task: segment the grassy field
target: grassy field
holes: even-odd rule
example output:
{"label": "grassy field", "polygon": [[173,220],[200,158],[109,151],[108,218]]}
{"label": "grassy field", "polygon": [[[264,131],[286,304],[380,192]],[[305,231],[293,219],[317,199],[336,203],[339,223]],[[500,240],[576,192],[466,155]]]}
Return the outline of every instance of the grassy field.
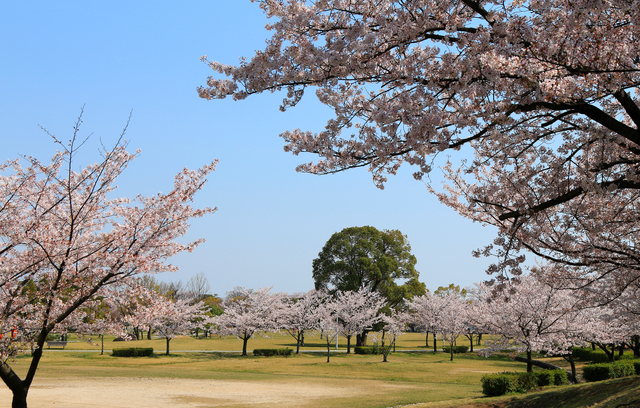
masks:
{"label": "grassy field", "polygon": [[[498,356],[487,359],[473,354],[456,355],[453,362],[449,361],[449,355],[441,352],[433,354],[432,348],[424,348],[424,335],[408,334],[400,337],[397,350],[406,350],[390,355],[388,363],[382,363],[382,356],[345,355],[342,338],[339,352],[332,349],[331,362],[326,364],[326,346],[318,337],[308,337],[306,350],[325,351],[325,353],[304,353],[290,357],[242,357],[238,353],[220,352],[212,350],[240,350],[241,342],[234,338],[195,339],[186,337],[171,340],[171,356],[162,355],[165,346],[164,339],[136,341],[126,343],[105,341],[105,350],[115,347],[153,347],[159,354],[149,358],[115,358],[106,353],[74,351],[100,348],[99,344],[90,346],[83,342],[70,342],[65,351],[46,350],[36,377],[43,380],[63,377],[67,380],[96,378],[129,379],[133,381],[140,378],[175,379],[250,384],[247,394],[271,387],[282,389],[318,391],[318,395],[306,397],[302,406],[313,408],[363,407],[382,408],[403,406],[413,404],[417,407],[456,407],[539,408],[549,406],[579,407],[584,406],[613,407],[618,405],[595,405],[629,390],[628,398],[619,400],[628,404],[640,390],[640,382],[637,377],[607,386],[603,383],[564,387],[553,387],[546,391],[518,397],[487,398],[482,395],[480,380],[483,374],[507,371],[525,371],[525,364],[514,362],[507,356]],[[296,348],[292,337],[277,335],[271,338],[250,339],[248,349],[285,347]],[[227,406],[231,407],[256,406],[252,404],[231,403],[219,405],[214,396],[198,407]],[[24,375],[29,359],[25,355],[12,364],[20,375]],[[562,365],[563,359],[555,359],[555,364]],[[574,400],[583,405],[569,405]]]}
{"label": "grassy field", "polygon": [[[198,350],[207,351],[242,351],[242,342],[234,337],[220,337],[215,335],[211,338],[195,338],[183,336],[170,340],[170,351]],[[267,338],[259,336],[248,341],[248,351],[258,348],[291,348],[295,351],[296,343],[292,336],[284,334],[276,334]],[[105,336],[104,346],[106,350],[123,347],[153,347],[157,353],[163,352],[166,347],[165,339],[157,338],[150,340],[141,340],[125,342],[113,342],[113,337]],[[425,347],[425,335],[418,333],[408,333],[399,337],[397,341],[397,350],[432,350],[433,340],[430,335],[429,339],[429,347]],[[92,344],[85,341],[81,341],[71,334],[65,350],[100,350],[100,341],[97,337],[93,337]],[[326,341],[315,334],[306,337],[305,347],[301,351],[313,351],[326,350]],[[339,350],[346,351],[346,339],[341,337],[339,341]],[[458,345],[469,345],[469,339],[460,337]],[[335,343],[331,344],[331,349],[335,351]],[[441,348],[442,344],[439,340],[437,347]],[[352,348],[356,340],[352,339]]]}

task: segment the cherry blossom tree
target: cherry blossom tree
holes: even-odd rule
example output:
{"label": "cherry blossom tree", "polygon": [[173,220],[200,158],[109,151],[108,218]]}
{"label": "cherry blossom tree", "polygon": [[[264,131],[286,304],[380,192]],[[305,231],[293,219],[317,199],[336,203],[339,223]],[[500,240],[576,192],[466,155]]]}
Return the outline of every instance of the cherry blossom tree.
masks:
{"label": "cherry blossom tree", "polygon": [[323,333],[327,348],[327,363],[330,363],[330,353],[331,345],[336,341],[343,330],[343,326],[339,319],[338,312],[339,306],[334,299],[329,298],[319,306],[315,329]]}
{"label": "cherry blossom tree", "polygon": [[147,301],[137,307],[132,315],[127,316],[127,320],[131,322],[135,322],[135,326],[150,329],[166,340],[166,355],[170,354],[170,340],[178,336],[187,334],[206,318],[203,302],[186,299],[171,299],[161,295],[157,295],[147,297]]}
{"label": "cherry blossom tree", "polygon": [[316,329],[322,304],[328,300],[328,294],[324,291],[312,290],[302,295],[287,299],[281,312],[277,317],[277,324],[296,340],[296,354],[299,354],[300,347],[304,345],[304,337],[306,332]]}
{"label": "cherry blossom tree", "polygon": [[381,321],[380,310],[386,304],[386,300],[377,292],[371,292],[366,288],[355,291],[336,291],[334,304],[336,308],[337,316],[341,323],[342,327],[342,335],[346,337],[347,341],[347,354],[350,354],[351,338],[355,335],[360,335],[377,323]]}
{"label": "cherry blossom tree", "polygon": [[412,315],[413,320],[418,322],[420,326],[434,333],[434,353],[437,349],[435,333],[441,334],[443,340],[449,344],[450,350],[450,358],[453,362],[453,348],[458,337],[465,334],[469,331],[470,323],[467,314],[467,309],[470,307],[468,302],[463,301],[458,292],[443,292],[443,295],[429,294],[416,298],[409,304],[409,309]]}
{"label": "cherry blossom tree", "polygon": [[224,314],[212,318],[217,328],[217,332],[223,335],[232,335],[243,341],[242,355],[247,357],[247,346],[248,340],[258,334],[266,337],[271,332],[279,331],[278,318],[279,314],[283,312],[284,306],[284,293],[270,293],[270,288],[261,288],[255,291],[239,287],[234,289],[233,294],[223,302]]}
{"label": "cherry blossom tree", "polygon": [[288,152],[317,154],[317,162],[299,165],[298,171],[325,174],[366,166],[379,187],[405,163],[417,167],[413,177],[421,179],[433,169],[439,152],[462,150],[474,154],[469,160],[445,162],[444,171],[450,181],[445,191],[434,190],[443,202],[467,218],[498,227],[498,238],[476,255],[496,255],[499,260],[489,268],[501,285],[511,276],[521,276],[525,249],[546,260],[563,264],[564,285],[587,285],[606,276],[612,276],[606,289],[615,295],[640,278],[637,202],[640,185],[640,105],[639,9],[637,1],[478,1],[327,1],[265,0],[257,2],[272,21],[268,28],[272,33],[263,50],[233,66],[202,58],[216,72],[198,92],[205,99],[232,97],[239,100],[263,92],[286,91],[281,110],[295,106],[309,90],[335,113],[321,132],[292,129],[281,134]]}
{"label": "cherry blossom tree", "polygon": [[[582,301],[570,291],[554,288],[530,276],[523,276],[517,290],[512,290],[508,297],[492,298],[489,287],[484,286],[481,290],[484,294],[484,299],[476,304],[475,314],[472,320],[486,332],[498,336],[485,342],[485,348],[478,353],[486,355],[508,348],[514,348],[527,354],[527,371],[532,372],[532,351],[545,351],[554,354],[566,354],[571,347],[584,345],[586,341],[584,331],[589,327],[594,328],[592,324],[588,325],[584,319],[591,313],[581,308]],[[579,325],[571,324],[580,321]]]}
{"label": "cherry blossom tree", "polygon": [[[99,162],[80,169],[76,154],[82,142],[78,138],[80,118],[67,145],[55,140],[61,151],[55,154],[49,165],[29,156],[0,165],[0,257],[0,333],[16,328],[20,335],[10,341],[0,341],[0,377],[13,393],[12,408],[26,408],[26,398],[42,355],[42,350],[48,334],[83,320],[83,309],[109,296],[109,288],[138,274],[176,270],[174,266],[164,262],[167,258],[180,252],[193,250],[202,240],[189,243],[179,243],[175,240],[187,232],[190,220],[211,213],[213,209],[195,209],[190,205],[196,192],[202,188],[207,176],[216,167],[214,162],[195,171],[184,170],[176,176],[173,189],[168,193],[150,197],[116,198],[116,180],[137,154],[128,153],[122,135],[112,149],[105,149]],[[33,349],[31,360],[23,379],[11,368],[10,358],[25,350]]]}
{"label": "cherry blossom tree", "polygon": [[[382,315],[381,319],[384,324],[380,338],[379,347],[383,356],[383,362],[388,362],[388,356],[395,347],[397,337],[405,333],[406,325],[410,318],[409,314],[403,311],[393,310],[389,315]],[[391,340],[386,340],[391,336]]]}

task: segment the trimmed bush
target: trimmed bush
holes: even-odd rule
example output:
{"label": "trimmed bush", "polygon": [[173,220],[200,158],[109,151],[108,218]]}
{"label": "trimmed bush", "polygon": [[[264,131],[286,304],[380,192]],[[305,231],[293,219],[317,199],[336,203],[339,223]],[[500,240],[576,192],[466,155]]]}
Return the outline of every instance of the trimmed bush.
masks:
{"label": "trimmed bush", "polygon": [[583,367],[583,377],[587,382],[600,381],[608,379],[617,378],[628,376],[635,375],[636,371],[634,362],[626,360],[628,361],[624,361],[611,363],[591,364]]}
{"label": "trimmed bush", "polygon": [[554,383],[554,377],[555,379],[554,373],[550,370],[546,370],[544,371],[536,372],[535,374],[537,378],[537,384],[542,387],[545,386],[553,385]]}
{"label": "trimmed bush", "polygon": [[353,349],[355,354],[368,355],[377,355],[381,354],[381,352],[378,346],[355,346]]}
{"label": "trimmed bush", "polygon": [[253,351],[253,355],[256,356],[289,356],[291,355],[293,350],[288,348],[284,348],[286,349],[254,349]]}
{"label": "trimmed bush", "polygon": [[[453,352],[454,354],[465,353],[469,350],[469,347],[467,346],[454,346],[453,348]],[[443,346],[442,350],[446,353],[450,353],[450,347],[448,346]]]}
{"label": "trimmed bush", "polygon": [[560,369],[556,369],[558,370],[548,370],[553,373],[554,377],[553,385],[559,386],[560,385],[565,385],[569,384],[568,375],[567,371]]}
{"label": "trimmed bush", "polygon": [[513,393],[522,393],[537,388],[537,379],[534,373],[522,373],[506,372],[504,373],[484,375],[481,380],[482,383],[483,393],[488,396],[498,396]]}
{"label": "trimmed bush", "polygon": [[481,380],[484,394],[488,396],[498,396],[513,393],[524,393],[535,389],[539,387],[553,385],[564,385],[568,384],[567,374],[563,369],[557,370],[546,370],[538,372],[529,373],[525,372],[508,372],[484,375]]}
{"label": "trimmed bush", "polygon": [[154,348],[122,348],[118,349],[112,349],[112,356],[117,357],[144,357],[153,355]]}

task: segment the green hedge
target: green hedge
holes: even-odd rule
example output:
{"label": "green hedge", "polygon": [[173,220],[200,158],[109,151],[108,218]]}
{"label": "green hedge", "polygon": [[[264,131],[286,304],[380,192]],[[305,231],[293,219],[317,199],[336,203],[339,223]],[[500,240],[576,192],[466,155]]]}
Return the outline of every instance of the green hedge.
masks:
{"label": "green hedge", "polygon": [[117,357],[138,357],[149,356],[153,355],[154,348],[121,348],[117,349],[112,349],[112,356]]}
{"label": "green hedge", "polygon": [[597,381],[634,375],[636,374],[636,362],[626,360],[618,362],[609,363],[591,364],[583,367],[583,377],[588,382]]}
{"label": "green hedge", "polygon": [[[454,346],[453,349],[454,354],[465,353],[469,350],[469,347],[467,346]],[[450,347],[448,346],[443,346],[442,350],[446,353],[450,353]]]}
{"label": "green hedge", "polygon": [[561,370],[548,370],[530,373],[524,372],[508,372],[496,374],[488,374],[483,376],[481,380],[484,394],[488,396],[498,396],[513,393],[523,393],[543,386],[556,385],[564,385],[568,384],[567,372]]}
{"label": "green hedge", "polygon": [[291,355],[293,350],[288,348],[284,348],[286,349],[254,349],[253,351],[253,355],[256,356],[289,356]]}
{"label": "green hedge", "polygon": [[368,355],[376,355],[381,354],[381,352],[378,346],[365,346],[367,347],[361,346],[355,346],[354,348],[354,352],[355,354]]}

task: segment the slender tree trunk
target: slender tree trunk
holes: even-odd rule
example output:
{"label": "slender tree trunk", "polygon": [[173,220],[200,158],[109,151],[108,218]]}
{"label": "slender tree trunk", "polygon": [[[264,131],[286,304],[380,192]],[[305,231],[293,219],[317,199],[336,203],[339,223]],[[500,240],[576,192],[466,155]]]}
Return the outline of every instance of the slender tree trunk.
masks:
{"label": "slender tree trunk", "polygon": [[296,340],[297,340],[296,350],[296,354],[299,354],[300,345],[301,341],[301,333],[303,332],[298,332]]}
{"label": "slender tree trunk", "polygon": [[327,347],[327,361],[325,362],[329,363],[330,361],[330,350],[331,344],[329,336],[325,336]]}
{"label": "slender tree trunk", "polygon": [[347,352],[345,353],[350,354],[350,345],[351,335],[348,335],[346,336],[347,340]]}
{"label": "slender tree trunk", "polygon": [[532,352],[528,350],[527,351],[527,372],[531,372],[533,371],[532,356]]}
{"label": "slender tree trunk", "polygon": [[247,345],[249,337],[246,334],[243,338],[243,345],[242,356],[247,356]]}
{"label": "slender tree trunk", "polygon": [[619,352],[618,356],[621,357],[624,355],[624,351],[625,347],[624,344],[622,344],[618,346],[618,352]]}
{"label": "slender tree trunk", "polygon": [[427,330],[425,337],[425,347],[429,347],[428,336],[429,336],[429,332]]}
{"label": "slender tree trunk", "polygon": [[170,351],[169,345],[170,341],[170,338],[168,337],[166,337],[166,355],[169,355]]}
{"label": "slender tree trunk", "polygon": [[576,371],[575,362],[575,361],[573,357],[573,349],[566,360],[567,359],[570,364],[571,370],[575,383],[577,383],[579,382]]}
{"label": "slender tree trunk", "polygon": [[147,340],[151,340],[151,327],[150,327],[147,332]]}
{"label": "slender tree trunk", "polygon": [[387,359],[388,352],[386,348],[385,347],[385,331],[383,330],[382,334],[381,343],[383,355],[383,362],[388,362]]}
{"label": "slender tree trunk", "polygon": [[104,335],[103,333],[100,335],[101,339],[101,355],[105,354],[104,353]]}
{"label": "slender tree trunk", "polygon": [[478,334],[477,338],[477,342],[476,345],[479,346],[481,345],[482,334],[480,334],[482,333]]}
{"label": "slender tree trunk", "polygon": [[455,341],[450,341],[450,361],[453,361],[454,355],[454,345]]}
{"label": "slender tree trunk", "polygon": [[635,335],[631,337],[631,338],[628,345],[631,350],[633,351],[635,359],[640,357],[640,336],[636,335]]}
{"label": "slender tree trunk", "polygon": [[438,352],[437,351],[437,335],[434,331],[433,336],[433,345],[434,353]]}
{"label": "slender tree trunk", "polygon": [[305,343],[304,330],[302,330],[300,331],[301,339],[300,346],[303,347],[305,346]]}

